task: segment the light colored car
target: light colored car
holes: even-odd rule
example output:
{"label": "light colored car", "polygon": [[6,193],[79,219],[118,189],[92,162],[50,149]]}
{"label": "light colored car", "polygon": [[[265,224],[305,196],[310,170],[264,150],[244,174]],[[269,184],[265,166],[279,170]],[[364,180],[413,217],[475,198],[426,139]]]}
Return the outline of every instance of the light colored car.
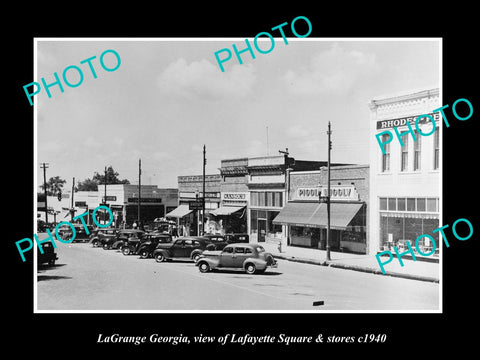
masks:
{"label": "light colored car", "polygon": [[272,254],[266,252],[264,248],[257,244],[244,244],[240,243],[227,245],[222,251],[212,251],[208,250],[204,251],[196,261],[196,265],[202,273],[217,269],[243,269],[247,274],[262,273],[269,267],[276,268],[278,265]]}

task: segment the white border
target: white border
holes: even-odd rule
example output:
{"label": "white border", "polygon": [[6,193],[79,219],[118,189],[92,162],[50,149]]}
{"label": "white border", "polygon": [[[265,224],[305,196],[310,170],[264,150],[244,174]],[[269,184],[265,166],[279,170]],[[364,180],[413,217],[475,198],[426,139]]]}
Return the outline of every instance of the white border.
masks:
{"label": "white border", "polygon": [[[122,314],[141,313],[154,313],[197,314],[254,313],[269,314],[273,313],[286,314],[319,314],[342,313],[358,314],[369,313],[387,314],[396,313],[417,313],[426,314],[433,313],[438,314],[443,312],[443,245],[440,251],[439,269],[440,273],[439,282],[439,310],[324,310],[320,309],[314,310],[39,310],[37,300],[37,253],[35,244],[33,250],[34,303],[33,307],[34,313],[98,313],[105,314],[118,313]],[[163,38],[134,37],[106,38],[71,37],[59,38],[42,37],[33,39],[34,53],[34,82],[38,78],[37,67],[37,45],[39,41],[88,41],[93,42],[107,41],[111,42],[122,41],[152,42],[158,41],[243,41],[247,38],[236,37],[190,38],[179,37]],[[443,105],[443,37],[423,37],[419,38],[391,37],[351,38],[317,38],[313,37],[299,38],[286,37],[289,42],[304,41],[336,41],[340,42],[355,41],[367,42],[388,41],[437,41],[439,46],[439,99]],[[37,181],[39,164],[37,162],[37,101],[34,101],[34,184],[33,188],[34,208],[34,223],[35,235],[37,232]],[[441,227],[443,224],[443,125],[440,131],[440,189],[439,214]],[[276,41],[283,41],[283,37],[274,37]],[[260,42],[270,40],[265,38],[259,38]],[[246,37],[250,40],[254,37]]]}

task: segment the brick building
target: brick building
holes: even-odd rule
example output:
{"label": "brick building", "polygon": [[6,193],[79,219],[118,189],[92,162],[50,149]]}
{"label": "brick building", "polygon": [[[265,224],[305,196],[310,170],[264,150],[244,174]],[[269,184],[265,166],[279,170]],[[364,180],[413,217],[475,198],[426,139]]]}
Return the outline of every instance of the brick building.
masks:
{"label": "brick building", "polygon": [[[344,251],[364,254],[368,252],[368,245],[367,241],[369,232],[367,217],[369,198],[369,165],[364,165],[331,166],[331,179],[330,183],[331,201],[331,227],[330,250],[335,251]],[[287,245],[321,249],[325,249],[326,241],[327,215],[327,208],[326,203],[320,203],[319,197],[327,195],[327,171],[325,167],[320,170],[310,171],[292,171],[288,173],[287,196],[287,203],[273,222],[275,224],[287,225]]]}

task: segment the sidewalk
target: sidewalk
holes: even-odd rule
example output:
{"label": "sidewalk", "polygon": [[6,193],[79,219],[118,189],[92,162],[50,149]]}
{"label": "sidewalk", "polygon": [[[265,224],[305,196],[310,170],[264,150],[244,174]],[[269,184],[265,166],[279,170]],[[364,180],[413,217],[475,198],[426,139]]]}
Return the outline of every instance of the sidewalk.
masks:
{"label": "sidewalk", "polygon": [[[331,260],[326,262],[326,251],[322,250],[289,246],[283,246],[280,254],[277,244],[269,243],[261,243],[260,245],[264,247],[266,251],[271,253],[276,258],[305,263],[327,266],[344,269],[358,271],[367,272],[383,276],[391,276],[438,283],[440,275],[440,267],[439,263],[402,259],[404,266],[402,267],[395,256],[390,263],[384,265],[385,273],[387,274],[383,275],[380,267],[375,256],[371,255],[354,254],[330,251]],[[386,261],[389,257],[381,257]]]}

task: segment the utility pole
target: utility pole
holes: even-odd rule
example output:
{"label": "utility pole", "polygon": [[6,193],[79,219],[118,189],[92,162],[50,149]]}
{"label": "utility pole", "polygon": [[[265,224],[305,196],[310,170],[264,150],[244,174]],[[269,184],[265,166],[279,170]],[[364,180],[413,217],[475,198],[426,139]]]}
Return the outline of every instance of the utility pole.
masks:
{"label": "utility pole", "polygon": [[206,147],[204,143],[203,150],[203,190],[202,209],[202,235],[206,234],[205,233],[204,226],[205,228],[205,177],[206,157]]}
{"label": "utility pole", "polygon": [[72,188],[71,205],[71,223],[73,223],[74,211],[74,193],[75,181],[75,177],[73,177],[72,184]]}
{"label": "utility pole", "polygon": [[46,170],[48,167],[48,163],[42,163],[42,165],[43,166],[39,167],[43,169],[44,183],[45,204],[45,222],[48,223],[48,214],[47,197],[47,193],[46,174]]}
{"label": "utility pole", "polygon": [[[104,173],[104,196],[103,203],[106,207],[107,203],[107,166],[105,166]],[[107,222],[107,212],[105,211],[103,216],[104,224]]]}
{"label": "utility pole", "polygon": [[140,226],[140,222],[141,218],[140,214],[141,204],[141,159],[139,159],[139,172],[138,191],[138,203],[137,216],[138,226]]}
{"label": "utility pole", "polygon": [[328,138],[328,147],[327,182],[327,226],[326,249],[326,260],[329,261],[331,260],[330,253],[330,237],[331,233],[330,224],[330,204],[331,200],[330,187],[330,164],[331,160],[330,157],[332,146],[331,139],[330,137],[332,132],[331,129],[331,125],[329,120],[328,125],[328,132],[327,130]]}

